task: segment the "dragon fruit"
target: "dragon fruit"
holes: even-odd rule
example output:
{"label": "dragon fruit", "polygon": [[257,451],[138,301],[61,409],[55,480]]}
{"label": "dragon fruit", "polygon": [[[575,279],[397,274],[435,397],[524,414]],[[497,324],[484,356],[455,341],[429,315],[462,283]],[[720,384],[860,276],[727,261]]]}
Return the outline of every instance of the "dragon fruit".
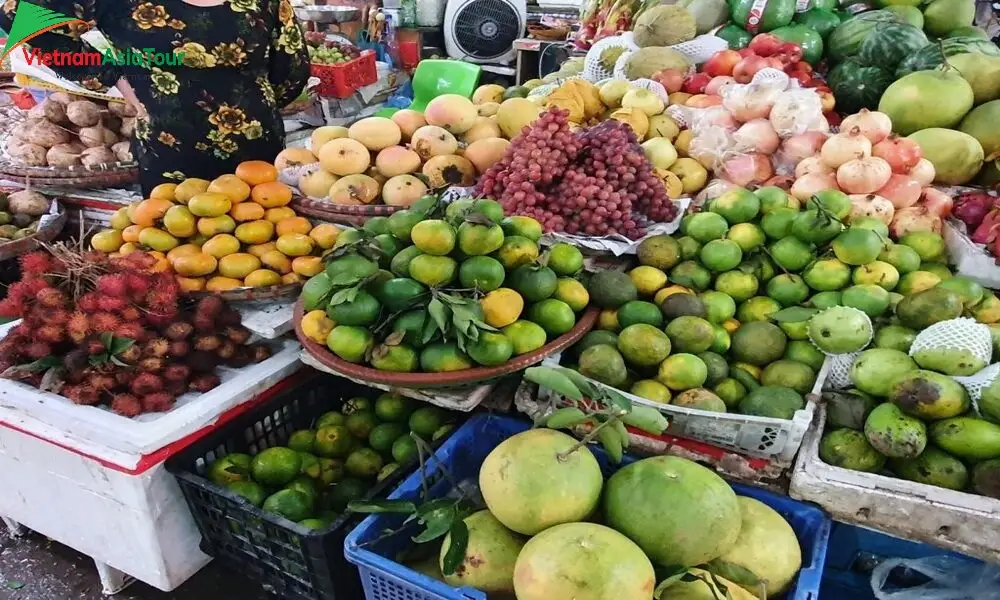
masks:
{"label": "dragon fruit", "polygon": [[977,229],[987,216],[991,209],[1000,205],[1000,199],[985,192],[967,192],[960,195],[956,198],[952,212],[954,216],[961,220],[970,232]]}

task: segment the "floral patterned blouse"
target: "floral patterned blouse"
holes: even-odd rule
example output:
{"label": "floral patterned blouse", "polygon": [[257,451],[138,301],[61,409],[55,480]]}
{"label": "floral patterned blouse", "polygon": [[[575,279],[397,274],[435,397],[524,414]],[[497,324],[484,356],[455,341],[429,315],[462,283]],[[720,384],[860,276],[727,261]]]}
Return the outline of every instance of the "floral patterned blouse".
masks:
{"label": "floral patterned blouse", "polygon": [[[91,27],[99,29],[119,53],[147,56],[151,59],[87,66],[52,67],[62,76],[95,91],[104,91],[123,77],[130,83],[149,116],[138,121],[133,149],[141,168],[140,183],[147,194],[156,184],[191,177],[210,179],[233,171],[239,162],[252,159],[273,160],[283,147],[284,132],[279,110],[299,96],[309,75],[309,63],[302,31],[289,0],[228,0],[216,6],[198,7],[179,0],[30,0],[59,13],[77,17],[90,24],[74,23],[32,39],[31,46],[47,51],[81,51],[86,44],[79,37]],[[18,0],[6,0],[0,11],[0,26],[9,31]]]}

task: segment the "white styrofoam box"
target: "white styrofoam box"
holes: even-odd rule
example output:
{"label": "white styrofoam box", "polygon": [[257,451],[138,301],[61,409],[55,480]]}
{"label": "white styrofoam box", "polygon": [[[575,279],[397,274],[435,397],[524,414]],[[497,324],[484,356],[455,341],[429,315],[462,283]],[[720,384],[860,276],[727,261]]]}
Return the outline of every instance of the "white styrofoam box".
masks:
{"label": "white styrofoam box", "polygon": [[946,220],[942,232],[950,260],[958,274],[971,279],[986,287],[993,289],[1000,289],[1000,266],[996,264],[997,259],[988,253],[982,245],[975,244],[964,232],[964,224],[958,221]]}
{"label": "white styrofoam box", "polygon": [[826,412],[822,404],[816,412],[813,423],[805,437],[792,473],[789,491],[791,497],[817,504],[828,512],[835,520],[878,530],[900,537],[923,542],[993,562],[1000,562],[1000,500],[876,474],[854,471],[826,464],[819,457],[819,445],[825,428]]}
{"label": "white styrofoam box", "polygon": [[175,589],[210,561],[199,549],[201,538],[174,477],[167,472],[162,462],[138,475],[129,474],[42,439],[38,435],[59,437],[59,432],[38,421],[25,417],[21,426],[32,430],[31,434],[0,424],[0,480],[4,483],[0,497],[0,514],[103,563],[164,591]]}
{"label": "white styrofoam box", "polygon": [[276,339],[293,330],[293,321],[294,299],[262,302],[234,303],[233,307],[240,313],[242,320],[242,325],[254,334],[262,338],[270,340]]}
{"label": "white styrofoam box", "polygon": [[301,368],[298,356],[300,346],[296,340],[278,341],[275,353],[265,361],[239,369],[222,368],[216,369],[223,383],[205,394],[188,393],[180,397],[173,409],[165,413],[147,413],[134,418],[129,418],[116,414],[106,407],[81,406],[60,395],[41,391],[29,385],[0,378],[0,423],[9,423],[25,430],[26,419],[36,420],[52,428],[54,437],[45,438],[85,454],[113,462],[125,468],[134,468],[143,454],[150,454],[215,422],[226,411],[249,400]]}

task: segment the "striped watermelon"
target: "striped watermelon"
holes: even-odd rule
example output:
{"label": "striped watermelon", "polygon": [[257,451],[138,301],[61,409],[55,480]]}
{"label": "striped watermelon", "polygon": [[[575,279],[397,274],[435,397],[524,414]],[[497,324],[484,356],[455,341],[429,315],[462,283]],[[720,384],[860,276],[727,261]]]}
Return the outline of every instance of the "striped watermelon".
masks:
{"label": "striped watermelon", "polygon": [[901,61],[928,45],[929,41],[922,30],[908,24],[891,23],[887,24],[879,23],[862,43],[855,58],[860,64],[868,66],[878,66],[893,73]]}
{"label": "striped watermelon", "polygon": [[899,64],[895,72],[896,77],[899,78],[916,71],[929,70],[935,68],[943,63],[942,54],[949,57],[957,54],[968,53],[975,53],[992,56],[1000,56],[1000,48],[993,42],[976,37],[943,38],[937,42],[928,45],[907,57]]}
{"label": "striped watermelon", "polygon": [[847,59],[829,71],[827,81],[836,99],[838,111],[844,113],[854,113],[863,108],[876,109],[882,94],[895,79],[891,71],[885,70],[875,66],[865,66],[853,59]]}
{"label": "striped watermelon", "polygon": [[884,10],[876,10],[857,15],[838,26],[829,36],[826,41],[827,56],[834,61],[839,61],[855,55],[862,44],[876,26],[881,23],[903,23],[902,17],[892,11]]}

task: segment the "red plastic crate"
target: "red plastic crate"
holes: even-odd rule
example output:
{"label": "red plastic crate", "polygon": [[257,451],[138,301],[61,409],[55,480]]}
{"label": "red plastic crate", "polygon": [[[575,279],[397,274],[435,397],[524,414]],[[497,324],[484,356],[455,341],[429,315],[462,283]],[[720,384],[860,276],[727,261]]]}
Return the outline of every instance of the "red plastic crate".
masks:
{"label": "red plastic crate", "polygon": [[357,59],[343,63],[332,65],[311,63],[311,75],[318,78],[322,81],[317,88],[317,92],[320,96],[333,97],[341,99],[349,97],[359,88],[377,82],[376,55],[373,50],[364,50]]}

